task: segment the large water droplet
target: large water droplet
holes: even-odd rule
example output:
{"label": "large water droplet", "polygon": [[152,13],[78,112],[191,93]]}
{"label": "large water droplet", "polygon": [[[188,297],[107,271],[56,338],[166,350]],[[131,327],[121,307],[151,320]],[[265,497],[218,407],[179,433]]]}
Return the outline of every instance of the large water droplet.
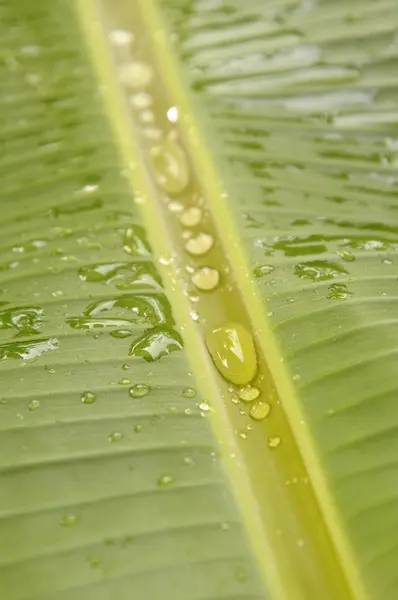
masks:
{"label": "large water droplet", "polygon": [[172,352],[181,350],[183,347],[183,342],[180,334],[173,329],[163,326],[157,326],[145,331],[143,334],[134,341],[130,348],[129,354],[135,356],[140,356],[150,362],[158,360],[163,356],[169,355]]}
{"label": "large water droplet", "polygon": [[207,267],[203,267],[194,272],[192,276],[192,282],[199,290],[204,291],[210,291],[216,288],[219,283],[220,278],[219,273],[216,269],[211,268]]}
{"label": "large water droplet", "polygon": [[53,351],[59,348],[59,340],[56,338],[51,338],[47,339],[41,339],[30,343],[24,342],[13,342],[0,345],[0,359],[10,358],[27,360],[31,360],[37,358],[46,352]]}
{"label": "large water droplet", "polygon": [[257,359],[253,339],[250,333],[241,325],[237,323],[227,323],[208,332],[206,336],[206,345],[215,365],[224,378],[237,385],[246,385],[255,377],[257,370]]}
{"label": "large water droplet", "polygon": [[192,255],[196,256],[200,256],[205,254],[210,251],[213,246],[214,242],[213,238],[209,233],[201,232],[195,237],[190,238],[185,245],[185,249]]}
{"label": "large water droplet", "polygon": [[295,274],[302,279],[310,279],[315,281],[317,280],[321,281],[331,279],[347,273],[346,269],[339,264],[326,261],[316,260],[318,261],[309,261],[305,263],[299,263],[295,268]]}
{"label": "large water droplet", "polygon": [[177,195],[183,192],[189,184],[190,178],[190,174],[189,167],[186,155],[184,151],[176,141],[167,140],[151,148],[151,157],[156,179],[159,185],[168,193],[172,195]]}
{"label": "large water droplet", "polygon": [[134,398],[139,398],[145,396],[149,393],[151,387],[145,384],[136,384],[130,388],[129,391],[129,395]]}
{"label": "large water droplet", "polygon": [[22,335],[33,335],[39,332],[43,323],[43,309],[36,307],[23,308],[21,307],[14,307],[16,308],[11,308],[0,311],[0,329],[14,328]]}

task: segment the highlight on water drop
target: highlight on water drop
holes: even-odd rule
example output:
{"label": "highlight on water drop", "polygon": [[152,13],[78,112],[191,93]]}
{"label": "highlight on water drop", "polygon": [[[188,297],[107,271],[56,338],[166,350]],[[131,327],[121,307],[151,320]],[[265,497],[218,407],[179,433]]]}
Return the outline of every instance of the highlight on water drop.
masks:
{"label": "highlight on water drop", "polygon": [[84,391],[81,396],[81,401],[83,404],[87,404],[89,405],[94,403],[96,399],[95,394],[89,391]]}
{"label": "highlight on water drop", "polygon": [[134,384],[129,390],[129,395],[133,398],[138,398],[146,396],[148,394],[150,390],[150,386],[149,386],[145,384]]}
{"label": "highlight on water drop", "polygon": [[264,419],[269,415],[271,408],[270,404],[265,402],[258,402],[253,405],[250,410],[250,416],[255,420],[260,421]]}
{"label": "highlight on water drop", "polygon": [[188,228],[197,226],[201,222],[202,216],[202,210],[198,207],[191,207],[183,211],[180,215],[180,222],[183,226]]}

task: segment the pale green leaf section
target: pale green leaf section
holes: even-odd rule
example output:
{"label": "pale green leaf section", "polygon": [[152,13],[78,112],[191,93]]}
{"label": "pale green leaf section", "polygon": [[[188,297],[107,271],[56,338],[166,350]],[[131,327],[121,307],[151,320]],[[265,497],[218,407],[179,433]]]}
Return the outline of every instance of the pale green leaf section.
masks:
{"label": "pale green leaf section", "polygon": [[[283,359],[296,389],[303,417],[303,426],[292,418],[292,426],[303,448],[306,429],[319,457],[337,514],[370,598],[394,600],[397,596],[398,442],[397,377],[398,329],[397,207],[398,181],[396,174],[398,122],[396,76],[398,63],[397,28],[398,7],[395,1],[322,2],[181,0],[160,3],[167,15],[187,77],[202,104],[203,133],[230,197],[226,203],[240,232],[253,284],[260,294]],[[281,399],[289,416],[290,398]],[[320,505],[325,508],[323,491],[319,492]],[[313,464],[306,462],[310,477]]]}
{"label": "pale green leaf section", "polygon": [[[256,600],[265,595],[220,459],[217,444],[207,419],[198,406],[202,399],[184,349],[178,349],[180,333],[150,248],[125,170],[126,164],[118,153],[76,17],[68,0],[0,2],[1,82],[0,303],[0,597],[5,600],[123,600],[138,598],[156,600]],[[173,352],[152,363],[128,353],[134,340],[155,332],[178,339]]]}

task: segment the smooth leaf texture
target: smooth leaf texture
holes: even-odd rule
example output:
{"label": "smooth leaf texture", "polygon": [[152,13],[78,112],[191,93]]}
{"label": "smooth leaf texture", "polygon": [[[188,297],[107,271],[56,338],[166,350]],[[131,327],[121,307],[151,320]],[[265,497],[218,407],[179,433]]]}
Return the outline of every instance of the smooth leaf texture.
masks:
{"label": "smooth leaf texture", "polygon": [[[396,27],[398,12],[395,0],[369,1],[151,0],[110,2],[1,0],[1,124],[0,398],[0,596],[12,600],[123,600],[129,598],[184,600],[320,600],[394,600],[397,596],[397,454],[396,359],[398,343],[397,192]],[[247,404],[217,373],[204,349],[204,333],[225,320],[239,321],[253,330],[259,362],[258,386],[265,405]],[[202,229],[181,228],[177,212],[186,206],[201,208],[201,225],[214,243],[204,257],[183,249]],[[219,269],[222,284],[204,293],[190,284],[191,272],[203,266]],[[126,50],[135,35],[134,61]],[[250,407],[263,407],[259,421]],[[103,42],[110,31],[112,50]]]}

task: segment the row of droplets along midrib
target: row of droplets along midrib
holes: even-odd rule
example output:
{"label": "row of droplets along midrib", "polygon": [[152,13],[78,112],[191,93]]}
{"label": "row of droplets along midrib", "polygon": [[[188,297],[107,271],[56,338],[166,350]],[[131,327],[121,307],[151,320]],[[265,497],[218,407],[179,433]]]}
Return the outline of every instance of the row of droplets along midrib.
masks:
{"label": "row of droplets along midrib", "polygon": [[[184,241],[184,250],[194,261],[208,255],[215,245],[214,236],[204,222],[206,218],[201,195],[196,193],[192,184],[192,172],[187,155],[180,141],[177,126],[180,116],[178,106],[169,106],[162,120],[156,118],[153,110],[154,98],[151,91],[156,81],[155,72],[149,63],[137,59],[133,32],[115,28],[108,36],[115,56],[119,81],[127,96],[128,105],[133,119],[137,122],[147,150],[147,158],[152,176],[165,198],[168,210],[183,228],[181,237]],[[234,404],[250,404],[249,414],[253,422],[260,421],[269,415],[271,408],[269,402],[260,400],[261,390],[251,382],[257,377],[258,366],[256,351],[251,332],[242,324],[236,321],[223,323],[208,330],[205,337],[207,349],[218,371],[233,386],[228,389]],[[212,292],[217,289],[222,279],[219,269],[208,263],[196,267],[186,266],[185,271],[189,274],[191,283],[199,294]],[[274,435],[268,439],[269,448],[276,448],[280,442],[280,436]],[[239,434],[240,439],[246,439],[253,426],[249,424]],[[174,257],[161,257],[160,262],[164,265],[170,264]],[[199,314],[193,309],[190,315],[195,322],[199,320]],[[246,408],[240,408],[240,413],[246,416]],[[228,268],[223,276],[228,275]],[[190,298],[196,299],[191,293]]]}

